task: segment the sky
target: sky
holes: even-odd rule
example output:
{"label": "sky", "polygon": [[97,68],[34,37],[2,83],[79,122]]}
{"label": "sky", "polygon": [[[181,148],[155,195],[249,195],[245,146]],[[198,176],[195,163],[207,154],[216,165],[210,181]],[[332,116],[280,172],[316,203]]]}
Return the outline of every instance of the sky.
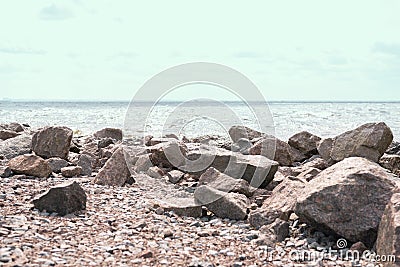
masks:
{"label": "sky", "polygon": [[[73,100],[130,100],[141,86],[154,75],[170,67],[189,62],[212,62],[228,66],[247,76],[259,89],[267,101],[287,100],[366,101],[395,101],[400,99],[400,1],[393,0],[379,1],[243,1],[239,3],[232,1],[108,1],[96,0],[44,1],[40,0],[28,1],[2,1],[0,8],[0,99]],[[193,87],[189,88],[181,87],[170,98],[196,98],[199,93],[226,100],[236,98],[219,87]]]}

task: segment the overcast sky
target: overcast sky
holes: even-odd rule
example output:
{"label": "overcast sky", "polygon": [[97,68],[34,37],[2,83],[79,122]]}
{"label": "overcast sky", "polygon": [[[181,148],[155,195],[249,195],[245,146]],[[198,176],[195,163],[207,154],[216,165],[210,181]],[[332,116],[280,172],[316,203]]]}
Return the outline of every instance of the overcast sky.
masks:
{"label": "overcast sky", "polygon": [[[130,100],[138,88],[147,80],[164,69],[187,62],[202,61],[220,63],[236,69],[251,79],[259,88],[268,100],[400,100],[400,1],[274,1],[242,1],[242,5],[229,1],[73,1],[23,1],[13,0],[0,3],[0,78],[1,98],[22,99],[41,99]],[[229,99],[221,90],[216,87],[209,93]],[[196,90],[181,90],[182,94],[196,95]]]}

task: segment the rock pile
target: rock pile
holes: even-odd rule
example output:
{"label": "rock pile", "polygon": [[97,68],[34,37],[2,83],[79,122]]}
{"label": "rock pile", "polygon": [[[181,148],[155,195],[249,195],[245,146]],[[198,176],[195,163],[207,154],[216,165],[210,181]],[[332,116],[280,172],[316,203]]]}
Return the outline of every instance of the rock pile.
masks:
{"label": "rock pile", "polygon": [[[223,243],[229,241],[235,243],[235,249],[248,256],[233,255],[237,258],[229,263],[235,267],[257,261],[259,265],[292,266],[287,256],[271,262],[265,259],[259,261],[248,253],[261,247],[287,253],[293,248],[308,251],[334,247],[337,238],[346,238],[348,248],[359,251],[377,249],[378,253],[391,253],[400,258],[397,224],[400,161],[396,143],[391,144],[393,137],[391,130],[383,123],[369,123],[333,138],[323,139],[308,132],[301,132],[292,136],[287,142],[243,126],[233,126],[229,131],[231,142],[212,136],[189,139],[170,135],[161,138],[147,137],[142,140],[124,139],[120,129],[106,128],[88,136],[74,136],[71,129],[64,127],[46,127],[33,132],[29,127],[16,124],[0,126],[0,181],[8,180],[7,190],[0,192],[0,206],[15,214],[19,206],[27,206],[25,213],[31,213],[29,205],[43,214],[54,215],[44,219],[52,221],[64,215],[66,219],[82,215],[84,225],[92,228],[91,218],[99,215],[91,210],[97,205],[108,212],[105,217],[96,221],[96,227],[102,228],[104,232],[93,231],[97,238],[114,232],[113,246],[106,249],[108,257],[101,260],[112,262],[114,257],[123,258],[128,252],[137,256],[132,258],[138,264],[149,264],[162,254],[169,263],[168,249],[182,249],[196,255],[195,240],[202,238],[216,239]],[[19,228],[8,224],[17,218],[0,215],[0,236],[12,237]],[[20,251],[0,250],[0,262],[10,263]],[[125,244],[117,236],[125,236],[129,232],[140,237],[142,243]],[[213,229],[204,226],[210,221],[227,223],[227,233],[234,236],[226,237],[218,222]],[[134,220],[116,220],[122,214],[113,214],[119,210],[133,214]],[[182,235],[187,237],[181,248],[167,248]],[[27,183],[35,190],[35,200],[21,191]],[[318,265],[346,266],[346,261],[325,261]],[[37,191],[34,182],[51,187],[47,192]],[[169,222],[162,228],[153,224],[154,218]],[[12,197],[8,190],[14,191],[12,198],[24,202],[8,206]],[[189,227],[196,230],[189,233],[179,228]],[[137,221],[136,212],[148,220]],[[100,197],[101,201],[94,205],[91,201]],[[191,223],[183,226],[178,223],[185,220]],[[213,256],[229,254],[219,251]],[[249,245],[241,248],[243,242]],[[187,261],[183,265],[193,264]]]}

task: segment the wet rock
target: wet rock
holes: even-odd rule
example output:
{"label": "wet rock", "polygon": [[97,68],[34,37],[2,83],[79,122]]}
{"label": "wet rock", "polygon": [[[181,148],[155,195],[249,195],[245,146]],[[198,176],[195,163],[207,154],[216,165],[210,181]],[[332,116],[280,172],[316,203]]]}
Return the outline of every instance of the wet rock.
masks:
{"label": "wet rock", "polygon": [[229,130],[229,134],[232,140],[236,143],[239,139],[244,138],[251,140],[255,138],[261,137],[263,135],[262,133],[252,129],[245,126],[232,126]]}
{"label": "wet rock", "polygon": [[99,139],[106,138],[111,138],[115,140],[122,140],[122,131],[121,129],[113,128],[105,128],[103,129],[98,131],[94,133],[94,136]]}
{"label": "wet rock", "polygon": [[2,140],[6,140],[12,138],[13,138],[19,135],[20,134],[14,131],[6,130],[0,130],[0,139]]}
{"label": "wet rock", "polygon": [[203,185],[207,185],[215,189],[225,192],[232,192],[246,195],[248,197],[252,196],[252,191],[248,182],[242,179],[234,178],[220,172],[211,166],[207,171],[202,174],[199,179],[199,186]]}
{"label": "wet rock", "polygon": [[41,211],[46,210],[49,214],[54,212],[61,216],[78,211],[86,209],[86,202],[87,198],[85,192],[79,184],[75,182],[72,183],[64,184],[51,188],[49,191],[38,197],[38,199],[33,200],[34,207]]}
{"label": "wet rock", "polygon": [[217,190],[205,185],[202,185],[195,190],[194,195],[196,201],[200,204],[205,206],[218,217],[222,218],[226,218],[234,220],[244,220],[247,216],[248,199],[244,195],[235,193],[227,193]]}
{"label": "wet rock", "polygon": [[67,160],[73,134],[72,130],[66,127],[46,127],[36,132],[33,136],[32,139],[31,147],[35,154],[40,156],[44,158],[58,157]]}
{"label": "wet rock", "polygon": [[20,155],[27,154],[31,152],[31,141],[32,137],[29,135],[23,134],[14,138],[8,139],[4,141],[0,142],[0,155],[7,159],[10,159]]}
{"label": "wet rock", "polygon": [[92,173],[92,165],[95,160],[90,156],[86,154],[83,154],[79,156],[79,161],[78,159],[77,165],[81,167],[82,169],[82,170],[81,174],[85,176],[90,176]]}
{"label": "wet rock", "polygon": [[49,165],[52,171],[52,172],[59,173],[61,172],[61,169],[68,166],[68,162],[64,159],[59,158],[55,157],[53,157],[46,160],[46,161]]}
{"label": "wet rock", "polygon": [[11,169],[7,166],[0,166],[0,177],[2,178],[6,178],[11,176],[12,174],[12,173]]}
{"label": "wet rock", "polygon": [[43,159],[35,155],[29,154],[24,155],[18,156],[12,159],[8,162],[8,165],[12,171],[16,174],[22,174],[39,177],[41,178],[44,177],[48,177],[51,173],[52,171],[48,163]]}
{"label": "wet rock", "polygon": [[82,172],[82,167],[78,166],[68,166],[70,167],[65,167],[61,168],[61,172],[64,177],[68,178],[80,176]]}
{"label": "wet rock", "polygon": [[[394,255],[396,262],[400,262],[400,224],[400,194],[396,192],[391,198],[385,209],[380,224],[376,244],[376,250],[378,255]],[[393,264],[388,263],[388,264],[383,266],[398,266]]]}
{"label": "wet rock", "polygon": [[400,176],[400,156],[395,154],[389,155],[391,154],[384,154],[379,161],[379,164],[386,169],[387,169],[394,173],[395,175]]}
{"label": "wet rock", "polygon": [[321,138],[306,131],[305,131],[298,133],[289,138],[288,144],[292,147],[298,150],[303,153],[307,156],[311,156],[316,154],[318,153],[317,148],[317,146]]}
{"label": "wet rock", "polygon": [[334,233],[345,238],[349,241],[354,242],[360,241],[370,247],[374,244],[376,237],[379,223],[386,205],[392,195],[396,189],[399,180],[394,177],[377,164],[370,161],[364,158],[356,157],[350,157],[340,162],[325,170],[312,180],[308,184],[298,195],[295,212],[301,220],[307,222],[320,231],[329,234]]}
{"label": "wet rock", "polygon": [[125,159],[123,147],[119,147],[114,153],[111,157],[100,170],[96,176],[94,181],[96,184],[114,186],[121,186],[125,184],[131,175]]}
{"label": "wet rock", "polygon": [[320,144],[318,148],[319,153],[325,160],[329,161],[338,162],[348,157],[363,157],[375,162],[378,162],[380,158],[384,153],[391,143],[393,139],[393,134],[389,127],[385,123],[381,122],[379,123],[371,123],[365,124],[353,130],[344,133],[338,136],[333,139],[323,140]]}
{"label": "wet rock", "polygon": [[261,208],[251,212],[249,216],[249,221],[251,225],[255,227],[259,227],[273,223],[276,219],[289,220],[290,214],[294,211],[300,192],[308,185],[305,181],[295,177],[286,177],[284,181],[274,188],[270,197],[265,200]]}
{"label": "wet rock", "polygon": [[173,170],[167,173],[167,174],[169,182],[170,182],[175,184],[181,181],[184,176],[185,173],[182,172],[178,170]]}

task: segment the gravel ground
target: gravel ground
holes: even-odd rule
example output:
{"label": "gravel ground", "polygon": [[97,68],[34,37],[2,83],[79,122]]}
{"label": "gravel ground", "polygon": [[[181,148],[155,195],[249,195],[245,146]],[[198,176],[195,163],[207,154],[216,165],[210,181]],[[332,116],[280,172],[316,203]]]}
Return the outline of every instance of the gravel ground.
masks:
{"label": "gravel ground", "polygon": [[[0,266],[52,266],[56,265],[75,266],[255,266],[376,266],[363,261],[359,263],[341,260],[319,260],[298,262],[292,261],[289,252],[297,250],[315,253],[335,244],[337,241],[318,232],[314,233],[305,225],[300,223],[295,219],[291,221],[291,236],[274,247],[263,239],[263,233],[253,228],[245,221],[223,220],[210,215],[199,218],[178,217],[173,212],[165,212],[154,204],[158,194],[175,190],[180,193],[178,188],[152,191],[146,186],[136,184],[112,188],[93,184],[90,178],[55,178],[41,179],[22,176],[15,176],[10,178],[0,178]],[[31,202],[33,198],[55,185],[67,181],[77,181],[87,193],[87,210],[77,214],[70,214],[63,217],[34,210]],[[164,186],[158,182],[160,188]]]}

